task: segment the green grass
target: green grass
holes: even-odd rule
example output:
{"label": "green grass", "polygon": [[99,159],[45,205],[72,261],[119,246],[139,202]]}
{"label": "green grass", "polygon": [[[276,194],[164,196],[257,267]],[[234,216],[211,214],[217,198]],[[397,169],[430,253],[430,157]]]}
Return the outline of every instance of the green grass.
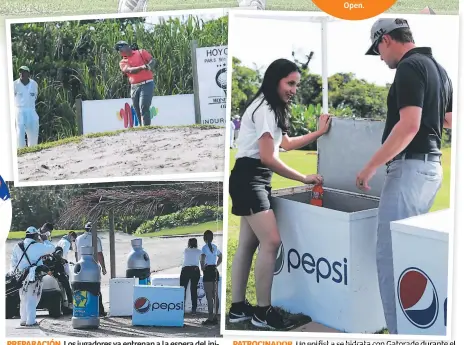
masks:
{"label": "green grass", "polygon": [[[39,15],[72,15],[87,14],[116,13],[118,5],[118,0],[100,0],[96,1],[86,0],[79,1],[67,0],[7,0],[0,3],[0,15],[30,16]],[[437,14],[458,14],[459,4],[459,0],[398,0],[395,4],[388,12],[395,13],[417,13],[426,6],[430,6]],[[203,0],[199,1],[189,0],[148,0],[148,11],[210,8],[231,7],[237,7],[239,3],[235,0]],[[318,11],[318,8],[314,5],[312,1],[290,0],[267,0],[266,9],[272,10]]]}
{"label": "green grass", "polygon": [[17,150],[17,155],[19,156],[31,153],[39,152],[43,150],[52,148],[57,147],[63,145],[74,143],[78,143],[82,142],[85,138],[95,138],[111,136],[115,136],[128,131],[142,131],[156,129],[163,129],[186,128],[209,129],[221,129],[222,127],[211,125],[205,125],[200,125],[178,126],[149,126],[137,127],[125,129],[114,131],[94,133],[89,134],[85,135],[66,138],[51,142],[42,143],[38,145],[30,147],[25,147]]}
{"label": "green grass", "polygon": [[213,233],[217,231],[222,231],[223,227],[223,222],[221,221],[218,222],[214,221],[209,222],[188,226],[180,227],[169,229],[165,229],[155,232],[138,235],[135,236],[146,237],[150,237],[173,236],[178,236],[194,234],[203,234],[203,232],[210,229]]}
{"label": "green grass", "polygon": [[[231,269],[232,261],[238,245],[239,226],[240,218],[231,214],[231,203],[229,198],[227,252],[228,257],[227,264],[226,310],[230,309],[231,301]],[[315,152],[301,151],[292,151],[288,152],[281,152],[280,157],[285,163],[304,174],[313,174],[317,173],[317,156]],[[442,163],[444,175],[442,187],[437,196],[431,211],[435,211],[448,208],[450,204],[450,181],[451,159],[451,149],[443,149]],[[272,185],[273,189],[278,189],[299,186],[303,184],[281,177],[276,174],[273,176]],[[251,273],[247,287],[247,299],[252,303],[256,303],[255,284],[253,273]],[[249,323],[233,324],[227,323],[227,329],[232,330],[244,329],[251,330],[258,330]],[[296,321],[298,325],[305,322],[305,316],[301,315],[292,315],[291,318]],[[230,159],[230,167],[232,170],[234,163],[236,150],[231,150]],[[253,260],[251,272],[253,272],[254,268],[255,260]],[[387,333],[387,330],[381,330],[376,333]]]}
{"label": "green grass", "polygon": [[[205,230],[210,230],[214,232],[218,231],[222,232],[223,226],[222,220],[218,222],[214,221],[204,223],[168,229],[163,229],[155,233],[150,233],[139,235],[133,235],[139,237],[150,237],[173,236],[178,236],[194,234],[202,234]],[[23,239],[25,235],[25,231],[10,231],[8,235],[8,240],[18,240]],[[52,238],[59,238],[67,234],[71,230],[54,230],[52,233]],[[75,231],[79,235],[85,231]]]}

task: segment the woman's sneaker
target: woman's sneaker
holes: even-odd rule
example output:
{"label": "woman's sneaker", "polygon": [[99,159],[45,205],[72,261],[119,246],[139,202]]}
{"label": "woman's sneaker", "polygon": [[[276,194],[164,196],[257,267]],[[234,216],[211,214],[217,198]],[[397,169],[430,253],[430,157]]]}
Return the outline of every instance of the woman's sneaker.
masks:
{"label": "woman's sneaker", "polygon": [[253,317],[254,312],[254,308],[246,299],[245,302],[238,304],[233,304],[229,311],[229,322],[232,323],[237,323],[249,320]]}
{"label": "woman's sneaker", "polygon": [[263,328],[273,330],[286,330],[292,327],[294,324],[288,321],[284,321],[282,315],[276,310],[272,306],[271,305],[263,315],[259,315],[255,312],[253,316],[251,321],[254,326],[259,328]]}

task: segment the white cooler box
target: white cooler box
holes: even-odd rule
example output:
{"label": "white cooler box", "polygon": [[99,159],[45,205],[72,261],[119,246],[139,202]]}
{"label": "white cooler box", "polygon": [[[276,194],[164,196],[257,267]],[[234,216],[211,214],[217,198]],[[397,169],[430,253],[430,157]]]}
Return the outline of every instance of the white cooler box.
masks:
{"label": "white cooler box", "polygon": [[109,292],[110,294],[110,311],[109,313],[111,317],[122,316],[131,316],[133,308],[133,302],[134,286],[138,285],[139,279],[137,278],[114,278],[110,280]]}
{"label": "white cooler box", "polygon": [[453,223],[454,215],[451,209],[447,209],[422,215],[391,223],[395,281],[397,325],[399,334],[446,336],[447,330],[448,263],[449,257],[449,235],[453,230]]}
{"label": "white cooler box", "polygon": [[[151,286],[180,286],[180,275],[168,274],[155,274],[151,276]],[[197,290],[198,297],[197,308],[197,312],[204,313],[208,313],[208,307],[204,289],[203,286],[203,278],[201,275]],[[190,283],[188,284],[185,305],[185,312],[191,312],[192,308],[191,298],[190,293]],[[221,299],[221,282],[222,278],[220,275],[218,286],[219,304]],[[219,315],[221,312],[221,308],[219,308]]]}
{"label": "white cooler box", "polygon": [[367,196],[355,187],[356,176],[380,146],[385,122],[377,121],[333,118],[330,132],[318,140],[318,173],[324,177],[324,194],[323,207],[310,205],[311,193],[307,186],[273,191],[272,203],[283,245],[279,250],[275,269],[272,293],[272,303],[292,313],[302,313],[310,316],[314,321],[343,332],[356,333],[373,333],[386,327],[377,279],[376,254],[377,207],[387,168],[380,168],[370,183],[371,189]]}

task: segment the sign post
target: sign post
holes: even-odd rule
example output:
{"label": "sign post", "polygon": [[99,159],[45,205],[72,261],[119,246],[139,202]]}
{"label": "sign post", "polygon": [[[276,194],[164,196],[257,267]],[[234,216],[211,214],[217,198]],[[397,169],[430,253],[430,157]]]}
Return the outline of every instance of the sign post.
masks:
{"label": "sign post", "polygon": [[227,74],[227,62],[228,46],[218,46],[216,47],[205,47],[196,49],[196,69],[198,90],[195,91],[199,100],[201,118],[201,123],[206,124],[224,126],[226,125]]}

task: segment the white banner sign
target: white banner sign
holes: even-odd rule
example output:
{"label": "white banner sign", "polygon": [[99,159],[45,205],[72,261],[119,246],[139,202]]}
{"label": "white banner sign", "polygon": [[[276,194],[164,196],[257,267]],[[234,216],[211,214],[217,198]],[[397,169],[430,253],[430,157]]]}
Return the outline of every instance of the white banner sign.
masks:
{"label": "white banner sign", "polygon": [[206,124],[226,126],[226,101],[227,79],[227,62],[228,46],[219,46],[217,47],[205,47],[196,49],[196,54],[198,81],[200,109],[201,117],[201,123]]}
{"label": "white banner sign", "polygon": [[[94,133],[119,130],[131,127],[136,127],[135,111],[132,106],[132,100],[128,98],[126,99],[98,100],[92,101],[83,101],[82,110],[83,134]],[[195,116],[194,97],[191,93],[186,95],[156,96],[152,98],[152,105],[150,109],[151,117],[151,125],[156,126],[170,126],[195,125]]]}

